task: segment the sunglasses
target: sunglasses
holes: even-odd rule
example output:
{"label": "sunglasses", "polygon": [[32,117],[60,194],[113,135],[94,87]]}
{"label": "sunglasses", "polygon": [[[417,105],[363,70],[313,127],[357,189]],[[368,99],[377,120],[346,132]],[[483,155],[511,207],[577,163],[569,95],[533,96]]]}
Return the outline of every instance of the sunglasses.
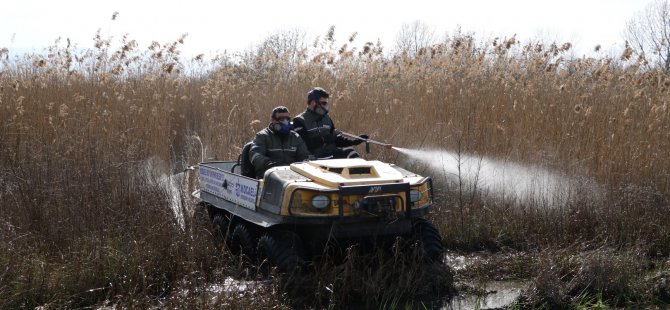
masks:
{"label": "sunglasses", "polygon": [[275,118],[275,120],[280,121],[289,121],[292,119],[289,117],[281,117],[279,118]]}

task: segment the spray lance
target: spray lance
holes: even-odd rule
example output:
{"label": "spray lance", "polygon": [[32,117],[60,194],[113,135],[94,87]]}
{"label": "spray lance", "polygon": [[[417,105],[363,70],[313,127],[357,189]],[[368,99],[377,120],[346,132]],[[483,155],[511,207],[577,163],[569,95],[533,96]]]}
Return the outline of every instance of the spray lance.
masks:
{"label": "spray lance", "polygon": [[391,149],[393,148],[392,144],[389,144],[374,140],[367,138],[369,139],[362,139],[360,136],[345,132],[338,132],[343,136],[355,139],[359,139],[364,141],[366,145],[366,153],[370,153],[370,143],[379,145],[384,147],[387,149]]}

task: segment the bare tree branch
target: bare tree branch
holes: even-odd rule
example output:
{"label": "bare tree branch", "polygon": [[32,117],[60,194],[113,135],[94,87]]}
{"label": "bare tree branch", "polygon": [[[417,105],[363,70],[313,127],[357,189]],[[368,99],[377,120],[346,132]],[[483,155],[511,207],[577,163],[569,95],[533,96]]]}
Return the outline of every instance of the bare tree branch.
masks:
{"label": "bare tree branch", "polygon": [[662,68],[666,73],[670,73],[670,5],[667,0],[657,0],[648,5],[644,11],[638,13],[627,23],[623,33],[624,37],[633,48],[637,49],[640,54],[644,54],[646,58],[654,58],[652,65]]}
{"label": "bare tree branch", "polygon": [[404,24],[396,36],[396,49],[402,53],[406,53],[410,56],[417,54],[421,48],[429,47],[435,43],[435,35],[433,30],[425,24],[419,21],[416,21],[411,24]]}

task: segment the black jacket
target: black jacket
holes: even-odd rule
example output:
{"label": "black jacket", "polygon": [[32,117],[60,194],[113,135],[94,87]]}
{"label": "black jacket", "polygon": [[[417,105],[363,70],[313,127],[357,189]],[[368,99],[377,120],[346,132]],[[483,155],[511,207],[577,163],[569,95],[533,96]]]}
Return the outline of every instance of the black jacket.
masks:
{"label": "black jacket", "polygon": [[309,109],[296,116],[293,121],[293,128],[305,142],[310,152],[319,159],[333,155],[338,147],[346,147],[354,145],[354,141],[348,139],[339,134],[334,125],[333,121],[327,114],[322,116]]}
{"label": "black jacket", "polygon": [[272,167],[277,166],[288,165],[294,162],[298,162],[307,159],[311,155],[308,150],[304,142],[296,132],[292,131],[286,135],[280,134],[267,127],[257,133],[249,153],[250,160],[254,167],[257,178],[262,178],[266,170]]}

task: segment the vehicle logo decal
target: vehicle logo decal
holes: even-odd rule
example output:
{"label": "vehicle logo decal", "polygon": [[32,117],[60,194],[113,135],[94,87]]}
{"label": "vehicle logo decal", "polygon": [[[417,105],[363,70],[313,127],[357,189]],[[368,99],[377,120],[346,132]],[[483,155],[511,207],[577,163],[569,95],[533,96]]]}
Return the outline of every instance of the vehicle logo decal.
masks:
{"label": "vehicle logo decal", "polygon": [[368,194],[373,194],[378,193],[382,191],[382,186],[374,186],[370,187],[370,188],[368,192]]}

